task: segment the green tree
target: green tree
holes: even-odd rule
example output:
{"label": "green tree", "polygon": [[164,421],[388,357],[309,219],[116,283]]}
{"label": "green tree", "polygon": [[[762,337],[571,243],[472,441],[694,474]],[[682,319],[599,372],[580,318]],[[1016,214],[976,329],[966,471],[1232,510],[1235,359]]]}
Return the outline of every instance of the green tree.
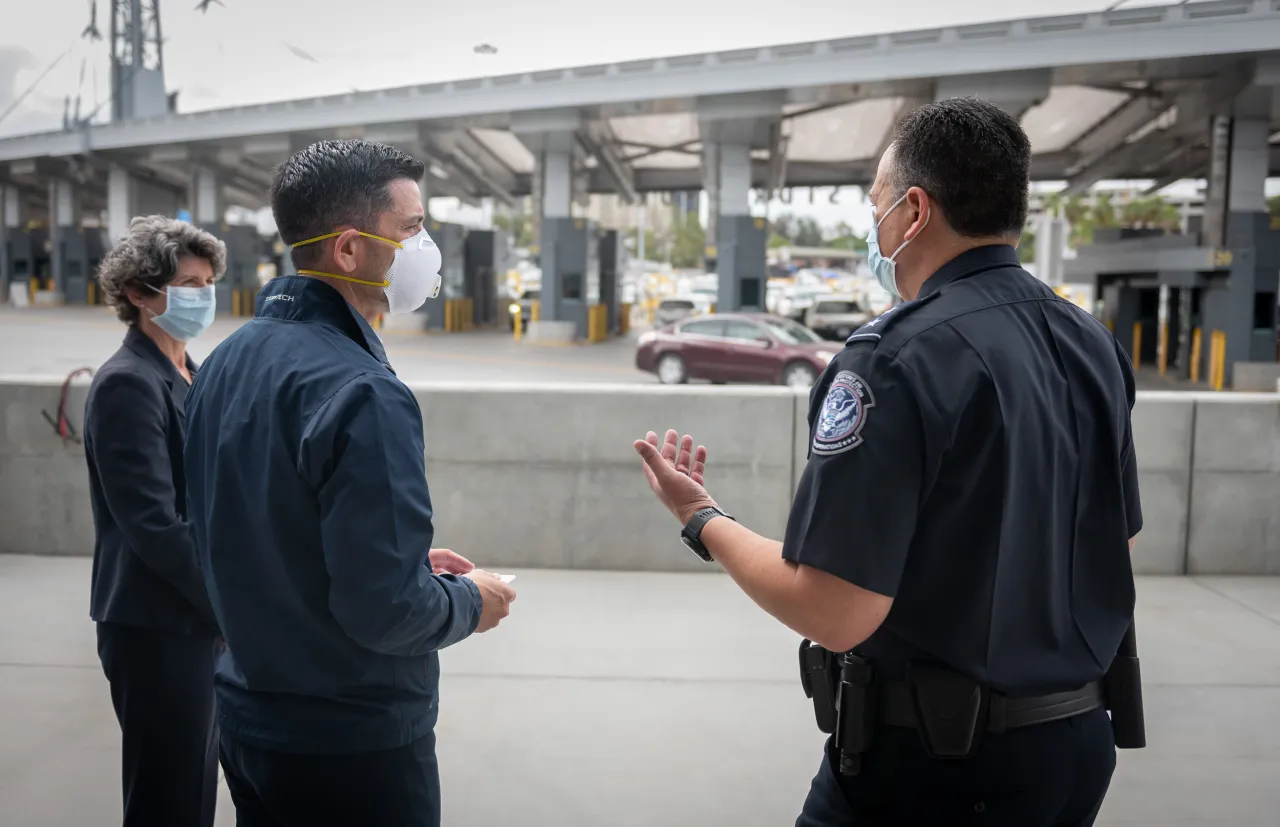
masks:
{"label": "green tree", "polygon": [[705,232],[695,211],[685,214],[684,220],[676,225],[670,258],[671,264],[679,268],[693,268],[701,266],[704,262],[706,243]]}
{"label": "green tree", "polygon": [[771,249],[790,246],[792,243],[790,239],[774,231],[771,235],[767,246]]}
{"label": "green tree", "polygon": [[1271,216],[1276,217],[1280,217],[1280,194],[1267,199],[1268,210]]}
{"label": "green tree", "polygon": [[816,219],[807,216],[797,219],[795,226],[795,231],[792,238],[796,246],[807,247],[823,247],[825,240],[822,228]]}
{"label": "green tree", "polygon": [[511,237],[513,245],[519,247],[527,247],[535,243],[532,234],[533,221],[531,217],[521,211],[520,213],[499,214],[494,216],[493,221],[494,226],[508,233]]}
{"label": "green tree", "polygon": [[793,215],[789,213],[782,213],[772,221],[772,227],[773,233],[785,239],[789,242],[795,237],[795,219]]}

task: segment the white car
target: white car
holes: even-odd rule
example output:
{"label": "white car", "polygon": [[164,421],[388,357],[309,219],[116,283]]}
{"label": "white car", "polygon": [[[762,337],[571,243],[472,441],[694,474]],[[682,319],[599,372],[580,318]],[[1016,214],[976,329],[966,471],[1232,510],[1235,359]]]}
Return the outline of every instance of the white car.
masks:
{"label": "white car", "polygon": [[804,313],[804,326],[826,339],[844,340],[854,331],[872,319],[874,315],[852,295],[819,297]]}

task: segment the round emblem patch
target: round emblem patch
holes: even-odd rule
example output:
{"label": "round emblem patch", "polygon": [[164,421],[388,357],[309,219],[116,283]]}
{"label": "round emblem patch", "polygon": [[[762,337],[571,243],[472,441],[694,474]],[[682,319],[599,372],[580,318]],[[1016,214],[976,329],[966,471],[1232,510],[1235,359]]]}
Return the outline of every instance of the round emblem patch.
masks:
{"label": "round emblem patch", "polygon": [[860,432],[866,421],[868,410],[874,406],[874,398],[869,387],[859,376],[849,371],[840,371],[828,388],[822,408],[818,415],[811,449],[817,454],[836,454],[853,448],[862,443]]}

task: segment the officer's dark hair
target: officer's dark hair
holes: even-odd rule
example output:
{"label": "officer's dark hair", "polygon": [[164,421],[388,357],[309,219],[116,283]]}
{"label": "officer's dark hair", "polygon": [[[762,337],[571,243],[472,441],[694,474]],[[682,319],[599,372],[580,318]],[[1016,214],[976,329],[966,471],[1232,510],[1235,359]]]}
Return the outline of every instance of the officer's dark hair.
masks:
{"label": "officer's dark hair", "polygon": [[[326,140],[311,145],[295,154],[276,170],[270,193],[273,215],[283,243],[290,244],[327,234],[346,224],[366,232],[375,232],[379,216],[393,205],[386,185],[398,179],[422,180],[425,170],[424,164],[396,148],[382,144],[355,140]],[[293,249],[292,256],[296,267],[308,267],[316,263],[322,255],[323,243]]]}
{"label": "officer's dark hair", "polygon": [[1019,236],[1027,219],[1031,156],[1031,144],[1017,119],[991,103],[972,97],[956,97],[924,105],[903,117],[896,126],[890,179],[895,201],[914,185],[920,187],[934,199],[950,226],[962,237]]}

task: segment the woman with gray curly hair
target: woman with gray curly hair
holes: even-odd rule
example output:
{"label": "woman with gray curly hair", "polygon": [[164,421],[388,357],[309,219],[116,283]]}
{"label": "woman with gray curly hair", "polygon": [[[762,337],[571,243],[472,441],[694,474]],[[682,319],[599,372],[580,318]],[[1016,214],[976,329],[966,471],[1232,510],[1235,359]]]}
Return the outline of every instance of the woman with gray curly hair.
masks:
{"label": "woman with gray curly hair", "polygon": [[212,672],[221,644],[186,516],[183,452],[186,395],[197,368],[186,352],[187,343],[211,325],[215,308],[214,283],[226,269],[226,246],[212,235],[189,224],[159,215],[134,219],[127,235],[102,261],[98,278],[108,302],[128,327],[122,347],[97,372],[87,398],[84,442],[96,534],[91,589],[91,617],[97,625],[98,650],[122,733],[124,826],[169,825],[176,827],[212,827],[218,782]]}

